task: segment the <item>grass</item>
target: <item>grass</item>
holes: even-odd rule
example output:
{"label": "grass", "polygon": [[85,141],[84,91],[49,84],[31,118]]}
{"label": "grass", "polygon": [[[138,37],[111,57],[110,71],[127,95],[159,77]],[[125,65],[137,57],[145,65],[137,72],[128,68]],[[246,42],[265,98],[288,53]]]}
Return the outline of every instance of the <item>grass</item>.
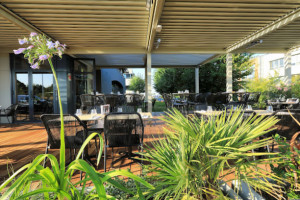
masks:
{"label": "grass", "polygon": [[154,107],[153,108],[153,112],[162,112],[167,111],[167,109],[164,102],[160,102],[156,101]]}

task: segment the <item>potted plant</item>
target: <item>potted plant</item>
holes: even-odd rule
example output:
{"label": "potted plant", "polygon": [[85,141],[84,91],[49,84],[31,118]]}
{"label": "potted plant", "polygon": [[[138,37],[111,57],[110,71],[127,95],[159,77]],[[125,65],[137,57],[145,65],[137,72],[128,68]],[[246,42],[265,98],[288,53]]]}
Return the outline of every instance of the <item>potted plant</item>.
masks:
{"label": "potted plant", "polygon": [[[33,69],[38,69],[40,64],[48,59],[55,81],[58,94],[61,123],[60,142],[61,140],[60,149],[59,161],[52,154],[43,154],[38,156],[30,163],[22,167],[6,180],[0,187],[0,193],[10,184],[11,184],[4,192],[0,199],[26,199],[30,197],[38,196],[39,199],[43,198],[48,199],[83,199],[96,198],[101,199],[112,198],[105,193],[104,182],[111,184],[124,191],[132,194],[133,192],[129,190],[111,178],[115,176],[126,176],[133,179],[137,182],[151,188],[151,185],[139,177],[127,171],[122,170],[103,173],[102,174],[98,172],[84,160],[80,159],[80,157],[85,147],[93,137],[99,133],[92,133],[86,140],[79,151],[76,159],[66,166],[65,157],[65,141],[64,130],[63,113],[60,95],[59,85],[57,79],[55,70],[52,63],[52,57],[56,55],[61,57],[67,45],[60,44],[59,41],[54,42],[44,35],[40,35],[32,32],[28,38],[20,39],[19,40],[20,45],[29,44],[28,48],[20,48],[14,51],[15,54],[19,54],[23,53],[25,58],[27,58]],[[86,174],[84,179],[73,183],[71,181],[74,171],[80,171]],[[88,181],[93,182],[94,187],[89,193],[85,193],[85,186]],[[51,166],[49,167],[44,167],[40,164],[45,158],[49,158]],[[99,162],[101,157],[102,151],[100,151],[97,160],[97,165]],[[39,185],[36,189],[32,190],[31,188],[32,184]],[[101,147],[103,145],[103,141],[101,135],[99,135]],[[84,186],[79,190],[78,188],[81,183]],[[138,192],[137,196],[142,196],[141,192]]]}
{"label": "potted plant", "polygon": [[[171,110],[163,120],[166,122],[165,137],[152,143],[153,148],[145,148],[144,159],[151,164],[147,170],[152,174],[151,178],[157,183],[155,189],[150,191],[148,195],[158,199],[215,199],[224,196],[219,186],[222,181],[228,182],[234,180],[241,181],[245,181],[257,191],[263,190],[272,196],[280,197],[280,190],[278,185],[268,182],[268,178],[275,180],[279,183],[282,183],[281,179],[263,167],[276,161],[276,157],[269,158],[270,155],[276,155],[276,154],[264,152],[252,152],[252,150],[264,147],[271,142],[272,138],[256,139],[270,132],[278,120],[274,117],[266,118],[254,116],[244,119],[242,111],[240,109],[235,112],[232,111],[227,117],[226,112],[219,116],[212,116],[206,119],[193,116],[185,117],[177,110]],[[254,156],[267,156],[263,159],[253,159]]]}

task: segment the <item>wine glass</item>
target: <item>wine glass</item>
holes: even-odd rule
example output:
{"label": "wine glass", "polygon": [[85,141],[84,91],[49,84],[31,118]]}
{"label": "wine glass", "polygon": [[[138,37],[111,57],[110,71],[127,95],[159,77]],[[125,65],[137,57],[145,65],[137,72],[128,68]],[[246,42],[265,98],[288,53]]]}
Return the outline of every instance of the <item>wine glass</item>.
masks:
{"label": "wine glass", "polygon": [[82,110],[80,109],[76,109],[76,111],[75,115],[78,115],[76,116],[81,115],[82,115]]}
{"label": "wine glass", "polygon": [[212,112],[213,111],[212,106],[208,106],[207,108],[207,112]]}
{"label": "wine glass", "polygon": [[142,109],[140,108],[138,108],[137,111],[138,113],[142,113]]}

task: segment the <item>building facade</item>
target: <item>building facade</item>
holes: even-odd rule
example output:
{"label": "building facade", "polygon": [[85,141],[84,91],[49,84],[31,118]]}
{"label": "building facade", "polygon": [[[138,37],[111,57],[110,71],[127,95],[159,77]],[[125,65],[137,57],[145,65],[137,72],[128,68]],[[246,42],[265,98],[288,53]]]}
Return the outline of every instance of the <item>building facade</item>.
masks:
{"label": "building facade", "polygon": [[[50,66],[47,61],[35,70],[30,68],[28,62],[23,57],[23,55],[5,54],[0,54],[0,105],[2,109],[6,108],[12,104],[18,104],[16,121],[24,122],[29,121],[40,121],[40,115],[46,113],[58,113],[58,98],[55,83]],[[98,66],[95,66],[95,59],[75,58],[64,54],[61,60],[59,57],[54,57],[52,61],[57,74],[63,108],[63,113],[74,113],[76,109],[80,107],[80,94],[89,94],[98,92],[107,94],[112,92],[116,93],[118,92],[125,93],[125,80],[121,73],[118,69],[102,69]],[[7,122],[4,117],[1,122]]]}
{"label": "building facade", "polygon": [[[250,79],[255,78],[266,78],[270,77],[277,76],[281,77],[283,79],[287,76],[285,68],[285,63],[284,54],[265,54],[261,55],[254,55],[253,60],[252,58],[254,73],[247,77]],[[300,73],[300,52],[299,50],[291,53],[291,74],[292,76],[299,75]]]}

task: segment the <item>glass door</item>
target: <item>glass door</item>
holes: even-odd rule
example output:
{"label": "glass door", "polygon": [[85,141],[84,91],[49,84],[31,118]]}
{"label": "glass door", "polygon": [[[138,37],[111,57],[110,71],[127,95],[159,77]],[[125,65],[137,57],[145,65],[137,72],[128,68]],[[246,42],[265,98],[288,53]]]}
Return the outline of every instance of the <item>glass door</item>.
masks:
{"label": "glass door", "polygon": [[15,73],[16,101],[18,104],[18,108],[16,118],[17,121],[40,121],[40,116],[43,114],[49,114],[53,113],[53,75],[50,73],[33,73]]}
{"label": "glass door", "polygon": [[80,108],[81,103],[80,99],[80,95],[85,94],[95,94],[96,86],[96,77],[95,72],[96,74],[95,67],[95,59],[83,58],[78,58],[74,59],[74,72],[75,90],[76,108]]}
{"label": "glass door", "polygon": [[36,121],[40,120],[40,116],[43,114],[49,114],[53,113],[53,75],[49,73],[33,73],[32,76],[32,89],[33,97],[32,95],[33,105],[33,120]]}
{"label": "glass door", "polygon": [[18,108],[16,118],[17,121],[29,121],[30,119],[30,115],[29,110],[30,104],[29,85],[29,80],[28,73],[16,73],[15,77],[16,83],[15,82],[16,92],[16,103],[18,103]]}

